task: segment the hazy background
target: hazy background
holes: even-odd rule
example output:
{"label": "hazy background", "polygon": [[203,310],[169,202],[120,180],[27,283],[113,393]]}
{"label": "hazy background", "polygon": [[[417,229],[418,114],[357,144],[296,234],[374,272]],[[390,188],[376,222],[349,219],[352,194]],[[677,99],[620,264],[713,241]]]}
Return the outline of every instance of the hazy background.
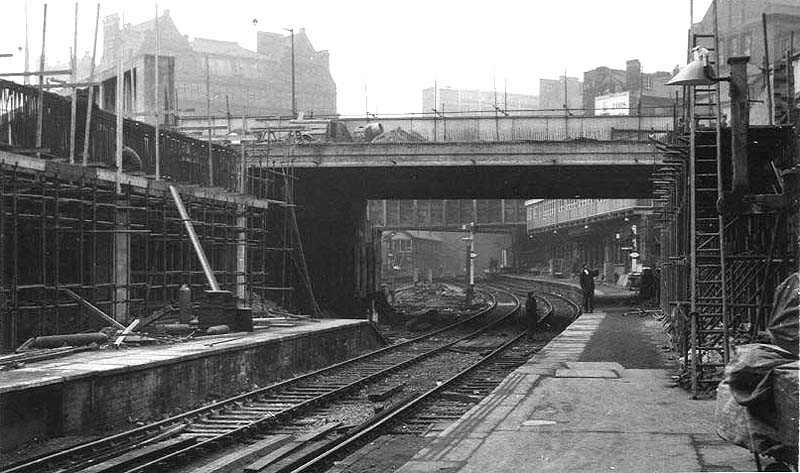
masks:
{"label": "hazy background", "polygon": [[[179,30],[191,40],[197,37],[234,41],[249,49],[256,49],[256,30],[288,34],[282,28],[304,28],[316,50],[329,50],[331,71],[337,86],[338,112],[344,114],[364,114],[366,97],[370,113],[420,112],[421,90],[437,81],[439,86],[504,91],[537,95],[539,78],[557,78],[565,73],[582,79],[583,72],[602,65],[623,70],[627,59],[640,59],[644,72],[668,70],[685,63],[688,28],[690,24],[690,1],[658,0],[463,1],[409,0],[401,2],[354,1],[261,1],[227,0],[223,2],[174,0],[158,2],[159,13],[167,9]],[[23,71],[23,49],[25,42],[25,1],[5,0],[0,15],[0,53],[14,53],[14,58],[0,58],[0,72]],[[46,54],[49,64],[67,64],[73,35],[75,1],[49,1]],[[98,59],[102,46],[102,20],[107,14],[118,13],[128,23],[138,24],[155,16],[156,3],[111,0],[101,2]],[[31,70],[37,70],[41,48],[43,3],[28,2],[27,7]],[[78,57],[91,50],[97,2],[79,1]],[[700,21],[712,0],[695,0],[694,22]]]}

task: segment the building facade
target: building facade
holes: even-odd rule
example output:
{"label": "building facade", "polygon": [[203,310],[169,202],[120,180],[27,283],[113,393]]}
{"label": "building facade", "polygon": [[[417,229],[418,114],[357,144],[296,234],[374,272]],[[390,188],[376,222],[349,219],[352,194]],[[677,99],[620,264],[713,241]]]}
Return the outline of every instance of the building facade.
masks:
{"label": "building facade", "polygon": [[429,113],[435,109],[438,113],[457,112],[495,112],[496,108],[502,111],[519,111],[523,110],[532,111],[539,109],[539,97],[534,95],[521,94],[502,91],[486,91],[435,86],[422,90],[422,113]]}
{"label": "building facade", "polygon": [[559,76],[559,79],[540,79],[539,90],[539,108],[542,110],[562,110],[566,107],[575,110],[573,114],[582,114],[583,103],[582,100],[582,82],[576,77]]}
{"label": "building facade", "polygon": [[[196,115],[220,115],[231,114],[239,117],[243,114],[289,116],[292,111],[292,83],[294,79],[297,111],[310,115],[331,115],[336,113],[336,87],[329,70],[329,52],[315,50],[303,28],[294,34],[295,73],[292,77],[292,36],[263,32],[257,32],[257,51],[251,51],[234,42],[197,38],[192,41],[180,33],[167,9],[158,20],[159,42],[159,55],[174,58],[174,90],[162,89],[166,99],[160,101],[165,110],[173,114]],[[116,76],[116,63],[124,51],[125,65],[155,53],[155,19],[136,25],[121,25],[117,14],[105,17],[103,25],[104,35],[102,59],[98,68],[100,80]],[[151,112],[149,102],[135,104],[134,114],[145,115]]]}
{"label": "building facade", "polygon": [[384,260],[382,265],[384,272],[384,276],[390,279],[401,278],[410,278],[415,281],[441,277],[444,269],[444,258],[442,252],[442,239],[432,232],[424,231],[394,231],[386,233],[382,239]]}
{"label": "building facade", "polygon": [[[753,101],[750,106],[751,124],[763,125],[780,122],[781,110],[786,109],[789,96],[784,89],[789,81],[784,76],[787,62],[791,62],[793,55],[800,51],[800,3],[794,0],[719,0],[716,14],[718,35],[720,76],[729,75],[728,58],[735,56],[749,56],[748,71],[749,96]],[[694,34],[712,34],[714,30],[714,9],[709,7],[702,19],[691,27]],[[729,116],[730,103],[727,82],[721,82],[721,101],[723,113]],[[772,82],[774,111],[769,110],[767,78]],[[772,74],[764,74],[767,63]]]}
{"label": "building facade", "polygon": [[524,266],[555,277],[566,277],[577,272],[583,262],[598,270],[600,279],[612,283],[624,285],[630,273],[639,273],[645,267],[654,267],[659,254],[659,244],[652,229],[653,202],[649,200],[635,199],[546,199],[526,201],[528,242],[524,245],[522,258]]}
{"label": "building facade", "polygon": [[[675,93],[678,88],[666,86],[666,82],[673,76],[673,72],[660,71],[651,73],[643,73],[641,63],[637,58],[626,62],[626,70],[613,69],[603,66],[585,72],[582,90],[583,107],[588,115],[612,114],[617,115],[656,115],[671,114],[675,103]],[[614,112],[610,113],[608,107],[602,105],[612,101],[621,104],[617,99],[625,92],[627,96],[626,105],[620,105]]]}

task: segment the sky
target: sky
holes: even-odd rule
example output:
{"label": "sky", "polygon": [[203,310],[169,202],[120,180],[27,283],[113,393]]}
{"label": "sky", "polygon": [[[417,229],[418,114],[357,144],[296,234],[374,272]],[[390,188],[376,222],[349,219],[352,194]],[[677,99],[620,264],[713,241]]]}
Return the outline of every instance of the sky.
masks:
{"label": "sky", "polygon": [[[337,86],[337,109],[342,115],[409,113],[421,111],[422,89],[435,85],[537,95],[540,78],[557,78],[565,73],[582,79],[583,72],[601,66],[624,69],[626,59],[640,59],[644,72],[668,70],[685,63],[687,30],[690,24],[690,0],[471,0],[335,1],[327,0],[271,1],[226,0],[222,2],[170,0],[157,2],[109,0],[101,2],[98,59],[102,50],[102,21],[105,16],[116,12],[128,23],[138,24],[167,9],[179,30],[191,40],[197,37],[234,41],[251,50],[256,50],[256,30],[287,34],[283,28],[304,29],[316,50],[329,50],[331,74]],[[28,34],[31,70],[36,70],[41,49],[43,3],[5,0],[0,16],[0,53],[13,53],[13,58],[0,58],[0,73],[24,70],[25,6],[28,12]],[[48,63],[67,63],[73,39],[75,0],[51,0],[48,4],[46,48]],[[78,32],[78,55],[91,50],[97,2],[79,1]],[[694,0],[694,21],[700,21],[712,0]]]}

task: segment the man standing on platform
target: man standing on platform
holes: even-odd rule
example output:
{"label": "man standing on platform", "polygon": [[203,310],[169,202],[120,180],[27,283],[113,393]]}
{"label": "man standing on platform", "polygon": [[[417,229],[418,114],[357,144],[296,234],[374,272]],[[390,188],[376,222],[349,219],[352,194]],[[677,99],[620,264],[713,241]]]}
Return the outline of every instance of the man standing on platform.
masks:
{"label": "man standing on platform", "polygon": [[592,313],[594,308],[593,303],[595,284],[594,278],[597,273],[595,270],[589,269],[585,263],[584,263],[581,271],[579,275],[579,280],[583,296],[583,311],[585,312]]}

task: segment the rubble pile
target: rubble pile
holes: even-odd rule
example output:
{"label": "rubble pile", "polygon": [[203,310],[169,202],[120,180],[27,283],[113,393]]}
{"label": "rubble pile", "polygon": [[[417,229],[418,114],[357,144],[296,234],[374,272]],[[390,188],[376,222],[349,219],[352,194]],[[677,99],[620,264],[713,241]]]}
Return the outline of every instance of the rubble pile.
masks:
{"label": "rubble pile", "polygon": [[389,322],[393,325],[401,325],[412,331],[423,331],[453,323],[464,317],[470,316],[487,307],[489,303],[480,293],[476,294],[469,306],[466,305],[466,295],[464,289],[442,283],[434,283],[430,284],[419,284],[397,292],[394,305],[395,315]]}
{"label": "rubble pile", "polygon": [[414,131],[407,131],[400,127],[398,127],[392,130],[384,132],[373,139],[372,142],[381,143],[379,142],[388,143],[424,142],[427,141],[422,135]]}

